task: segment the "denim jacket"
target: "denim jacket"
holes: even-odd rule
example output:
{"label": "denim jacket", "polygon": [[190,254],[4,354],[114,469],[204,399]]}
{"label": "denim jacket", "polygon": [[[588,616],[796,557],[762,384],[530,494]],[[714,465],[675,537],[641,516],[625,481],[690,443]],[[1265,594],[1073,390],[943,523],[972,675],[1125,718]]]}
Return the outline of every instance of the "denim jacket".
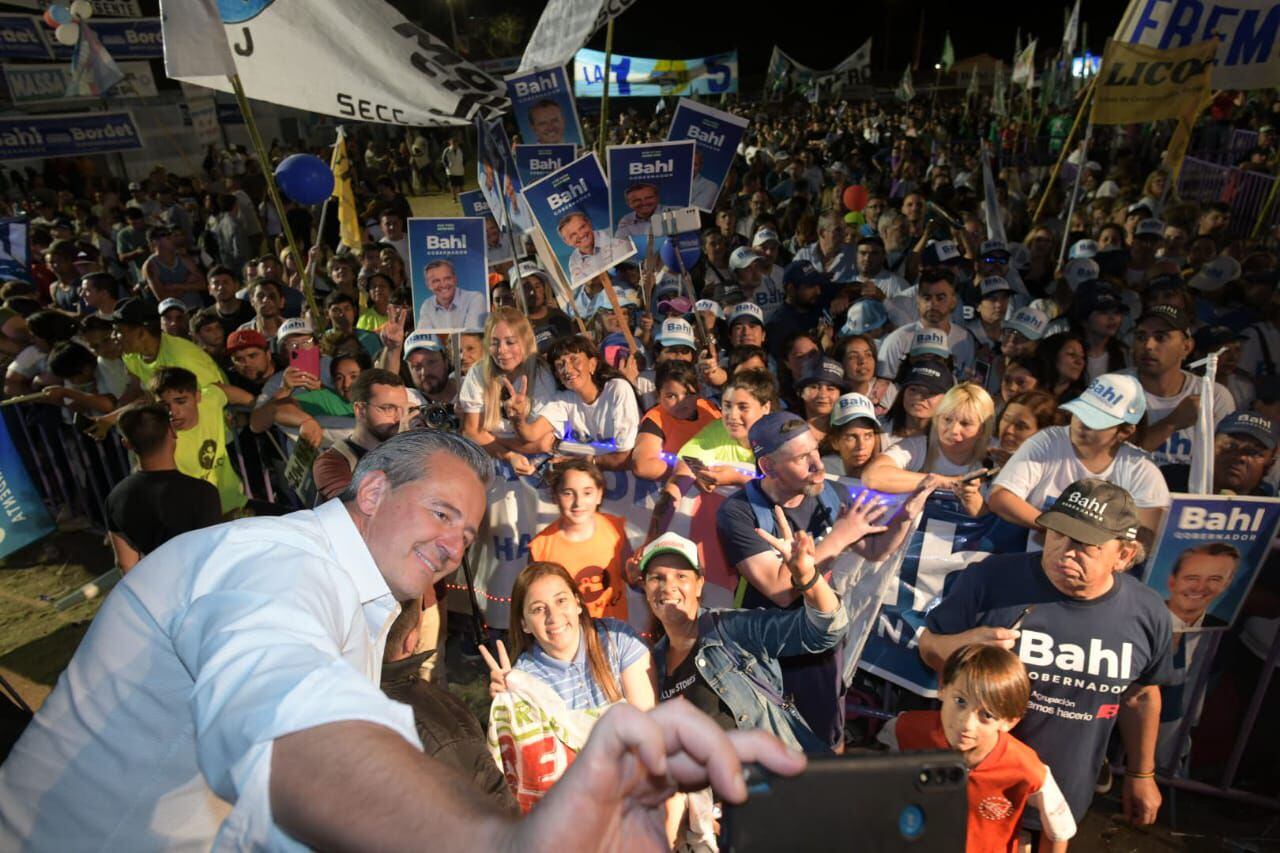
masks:
{"label": "denim jacket", "polygon": [[[806,606],[792,609],[699,609],[697,644],[691,652],[701,676],[731,712],[739,729],[763,728],[790,745],[808,752],[826,752],[829,748],[816,737],[789,700],[784,698],[778,657],[826,651],[837,644],[849,625],[843,604],[832,614],[824,614]],[[660,691],[668,678],[665,660],[669,641],[664,635],[653,650]]]}

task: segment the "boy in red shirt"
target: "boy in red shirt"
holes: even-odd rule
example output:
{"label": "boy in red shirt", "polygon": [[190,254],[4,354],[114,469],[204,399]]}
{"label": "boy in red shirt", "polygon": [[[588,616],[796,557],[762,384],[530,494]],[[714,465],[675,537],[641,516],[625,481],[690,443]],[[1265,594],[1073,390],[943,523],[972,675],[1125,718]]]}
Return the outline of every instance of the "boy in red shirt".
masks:
{"label": "boy in red shirt", "polygon": [[1076,828],[1072,814],[1049,770],[1030,747],[1008,734],[1024,715],[1030,696],[1030,682],[1022,662],[1010,651],[994,645],[974,644],[960,648],[945,662],[940,681],[941,710],[905,712],[887,724],[878,737],[896,751],[951,749],[961,753],[969,767],[968,788],[969,809],[966,850],[970,853],[1019,852],[1019,822],[1027,804],[1039,810],[1042,824],[1039,852],[1064,851]]}

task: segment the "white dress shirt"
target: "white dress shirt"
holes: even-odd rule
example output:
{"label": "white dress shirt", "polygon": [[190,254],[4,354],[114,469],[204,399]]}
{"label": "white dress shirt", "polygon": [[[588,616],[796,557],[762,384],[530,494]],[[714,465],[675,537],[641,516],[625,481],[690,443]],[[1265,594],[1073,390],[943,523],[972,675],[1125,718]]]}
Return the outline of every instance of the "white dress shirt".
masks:
{"label": "white dress shirt", "polygon": [[440,305],[434,295],[427,297],[421,304],[417,320],[416,331],[469,330],[480,330],[484,328],[488,313],[484,295],[475,291],[470,291],[459,288],[455,290],[451,306],[447,309]]}
{"label": "white dress shirt", "polygon": [[569,258],[569,274],[572,286],[584,284],[598,274],[603,272],[636,253],[635,245],[628,239],[616,239],[606,231],[598,230],[594,232],[594,247],[590,255],[586,254],[575,248]]}
{"label": "white dress shirt", "polygon": [[386,635],[400,610],[343,504],[337,500],[283,517],[241,520],[181,535],[150,554],[112,590],[55,689],[0,768],[0,850],[305,849],[274,824],[269,802],[269,775],[274,739],[335,721],[362,720],[388,727],[421,749],[410,708],[387,699],[378,687]]}

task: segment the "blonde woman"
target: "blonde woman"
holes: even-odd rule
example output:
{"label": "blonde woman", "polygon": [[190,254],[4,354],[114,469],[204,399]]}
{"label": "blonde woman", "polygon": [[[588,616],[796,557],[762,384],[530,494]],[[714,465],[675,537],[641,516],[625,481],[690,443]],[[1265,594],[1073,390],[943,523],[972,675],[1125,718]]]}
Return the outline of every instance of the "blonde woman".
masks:
{"label": "blonde woman", "polygon": [[485,356],[468,370],[459,393],[458,406],[463,416],[463,435],[479,444],[491,456],[508,462],[518,475],[533,474],[534,467],[525,454],[538,451],[534,444],[521,440],[508,418],[505,380],[522,395],[528,396],[531,408],[528,417],[537,419],[541,409],[556,393],[555,381],[550,370],[539,357],[532,327],[523,313],[513,307],[498,307],[489,314],[484,333]]}
{"label": "blonde woman", "polygon": [[928,436],[916,436],[904,439],[873,459],[861,473],[864,484],[874,490],[892,493],[912,492],[931,473],[942,477],[940,489],[950,488],[970,515],[980,515],[985,509],[985,499],[980,489],[980,479],[961,483],[963,475],[982,468],[995,428],[995,406],[991,397],[981,386],[974,383],[963,383],[954,387],[944,395],[933,416]]}

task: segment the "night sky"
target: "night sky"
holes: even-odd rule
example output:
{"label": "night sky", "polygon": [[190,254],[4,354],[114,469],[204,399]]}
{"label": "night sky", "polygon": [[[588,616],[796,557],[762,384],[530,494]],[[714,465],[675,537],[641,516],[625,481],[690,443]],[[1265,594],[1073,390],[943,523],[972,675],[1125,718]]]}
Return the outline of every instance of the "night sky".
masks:
{"label": "night sky", "polygon": [[[873,36],[873,71],[898,74],[914,57],[922,10],[924,15],[921,67],[929,70],[940,56],[945,32],[950,32],[957,59],[985,52],[1011,63],[1017,27],[1041,37],[1038,59],[1060,46],[1066,2],[1024,2],[1016,16],[1006,14],[1003,8],[979,3],[933,2],[926,0],[864,0],[860,2],[748,3],[723,0],[639,0],[616,21],[614,51],[631,55],[662,58],[687,58],[738,49],[741,75],[748,81],[761,77],[775,43],[800,63],[819,69],[832,67],[858,47],[866,37]],[[1093,0],[1082,4],[1082,19],[1088,23],[1088,47],[1097,54],[1123,14],[1124,2]],[[510,10],[524,16],[531,32],[544,3],[503,0],[453,0],[458,17]],[[447,37],[448,20],[440,10],[443,0],[419,7],[436,34]],[[586,46],[604,50],[603,29]]]}

